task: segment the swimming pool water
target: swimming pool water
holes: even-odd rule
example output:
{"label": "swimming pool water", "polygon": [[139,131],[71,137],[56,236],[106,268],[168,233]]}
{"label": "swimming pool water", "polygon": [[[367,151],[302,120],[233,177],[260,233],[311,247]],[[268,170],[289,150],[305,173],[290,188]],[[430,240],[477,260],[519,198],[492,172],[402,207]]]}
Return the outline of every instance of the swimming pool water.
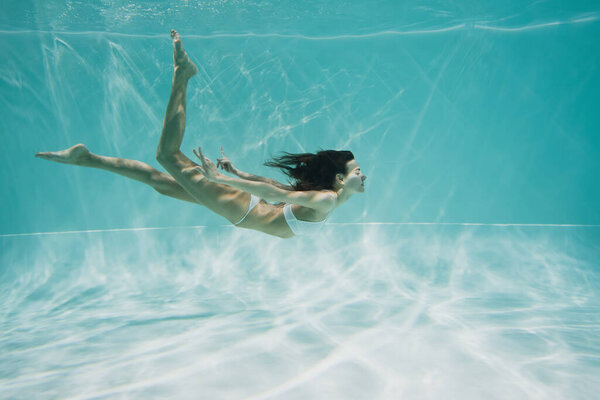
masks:
{"label": "swimming pool water", "polygon": [[[35,2],[8,5],[0,18],[0,97],[4,156],[0,161],[2,195],[0,245],[0,398],[387,399],[592,399],[600,388],[599,286],[600,226],[599,96],[600,10],[590,2],[387,2],[236,2]],[[206,209],[165,197],[139,183],[103,171],[56,164],[32,157],[38,151],[62,149],[81,142],[98,154],[138,159],[162,170],[154,159],[171,80],[171,28],[177,29],[200,71],[188,88],[188,123],[182,149],[189,157],[199,144],[214,160],[221,144],[236,166],[245,171],[283,180],[283,176],[261,163],[281,151],[299,152],[330,148],[352,150],[367,177],[365,195],[355,197],[335,211],[322,235],[284,240],[232,227]]]}

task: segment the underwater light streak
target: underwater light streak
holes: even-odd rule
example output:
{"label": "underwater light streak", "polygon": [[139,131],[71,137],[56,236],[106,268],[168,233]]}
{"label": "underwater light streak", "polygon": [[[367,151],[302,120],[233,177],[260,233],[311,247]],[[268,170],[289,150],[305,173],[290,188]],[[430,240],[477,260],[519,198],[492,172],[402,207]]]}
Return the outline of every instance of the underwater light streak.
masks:
{"label": "underwater light streak", "polygon": [[[433,34],[452,31],[477,29],[507,33],[541,29],[562,25],[597,22],[600,18],[596,13],[592,13],[564,20],[558,20],[541,23],[535,23],[522,26],[507,27],[489,25],[484,22],[475,22],[461,23],[448,27],[402,31],[393,29],[361,34],[342,34],[327,36],[312,36],[301,34],[259,33],[252,32],[236,33],[218,33],[206,35],[192,34],[185,34],[186,38],[207,39],[232,38],[271,38],[294,39],[322,41],[331,40],[360,39],[367,39],[376,37]],[[102,31],[63,31],[41,30],[0,30],[0,35],[50,34],[55,35],[80,35],[116,37],[125,37],[149,39],[164,39],[165,34],[139,34]]]}
{"label": "underwater light streak", "polygon": [[[475,226],[517,227],[567,227],[590,228],[600,228],[600,224],[548,224],[514,223],[477,223],[461,222],[453,223],[431,222],[365,222],[361,223],[328,223],[325,225],[339,225],[343,226],[352,225],[394,225],[398,226],[405,225],[420,225]],[[158,227],[124,228],[89,230],[60,231],[54,232],[40,232],[9,234],[0,234],[0,237],[34,236],[67,234],[88,233],[118,232],[127,231],[146,231],[155,230],[178,229],[190,229],[207,228],[212,227],[207,225],[195,225],[193,226],[180,226]],[[234,227],[231,225],[214,225],[213,227]]]}

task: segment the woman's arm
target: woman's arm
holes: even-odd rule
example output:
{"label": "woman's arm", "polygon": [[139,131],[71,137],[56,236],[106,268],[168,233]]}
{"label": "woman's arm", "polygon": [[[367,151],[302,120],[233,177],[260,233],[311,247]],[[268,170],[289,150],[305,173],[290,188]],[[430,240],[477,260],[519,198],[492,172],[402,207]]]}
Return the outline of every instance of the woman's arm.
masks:
{"label": "woman's arm", "polygon": [[288,185],[284,185],[279,182],[275,180],[247,173],[240,170],[236,168],[233,168],[232,173],[242,179],[247,180],[260,182],[264,182],[279,188],[283,190],[290,191],[294,188]]}
{"label": "woman's arm", "polygon": [[213,182],[224,184],[234,187],[257,196],[269,202],[282,202],[295,204],[314,209],[327,213],[335,207],[337,197],[334,192],[326,191],[294,191],[284,190],[265,182],[253,181],[239,179],[227,176],[223,174],[220,174],[209,179]]}
{"label": "woman's arm", "polygon": [[205,178],[212,182],[228,185],[239,189],[257,196],[269,202],[285,202],[295,204],[314,209],[327,213],[336,207],[337,197],[335,193],[331,191],[287,191],[265,182],[252,181],[234,178],[225,175],[219,172],[217,167],[208,158],[204,157],[199,146],[197,153],[194,149],[194,153],[201,161],[203,166],[197,166],[193,168],[204,175]]}
{"label": "woman's arm", "polygon": [[224,153],[222,145],[220,149],[223,157],[217,159],[217,167],[218,167],[239,177],[246,180],[263,182],[268,183],[281,189],[290,191],[294,188],[288,185],[284,185],[279,182],[275,180],[251,174],[242,171],[233,166],[231,161]]}

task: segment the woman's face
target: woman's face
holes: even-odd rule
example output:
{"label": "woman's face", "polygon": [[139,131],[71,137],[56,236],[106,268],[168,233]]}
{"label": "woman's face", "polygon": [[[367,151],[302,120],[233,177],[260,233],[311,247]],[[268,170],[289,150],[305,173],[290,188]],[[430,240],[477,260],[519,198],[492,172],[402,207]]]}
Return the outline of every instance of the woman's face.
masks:
{"label": "woman's face", "polygon": [[344,179],[344,188],[351,190],[355,192],[365,192],[364,182],[367,177],[363,175],[361,170],[357,162],[353,159],[346,163],[346,169],[347,173]]}

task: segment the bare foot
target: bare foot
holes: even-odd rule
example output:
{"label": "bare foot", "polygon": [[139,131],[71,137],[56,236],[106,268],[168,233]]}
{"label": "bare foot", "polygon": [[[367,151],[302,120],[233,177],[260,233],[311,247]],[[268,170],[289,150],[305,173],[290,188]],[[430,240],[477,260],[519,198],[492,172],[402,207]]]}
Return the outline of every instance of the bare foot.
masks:
{"label": "bare foot", "polygon": [[69,164],[82,165],[91,159],[89,150],[82,144],[78,144],[70,148],[61,151],[51,152],[39,152],[34,155],[37,157],[58,162]]}
{"label": "bare foot", "polygon": [[196,66],[191,60],[185,51],[179,35],[175,30],[171,30],[171,36],[173,40],[174,49],[173,53],[175,73],[174,75],[176,79],[186,81],[196,74],[198,72],[198,68]]}

